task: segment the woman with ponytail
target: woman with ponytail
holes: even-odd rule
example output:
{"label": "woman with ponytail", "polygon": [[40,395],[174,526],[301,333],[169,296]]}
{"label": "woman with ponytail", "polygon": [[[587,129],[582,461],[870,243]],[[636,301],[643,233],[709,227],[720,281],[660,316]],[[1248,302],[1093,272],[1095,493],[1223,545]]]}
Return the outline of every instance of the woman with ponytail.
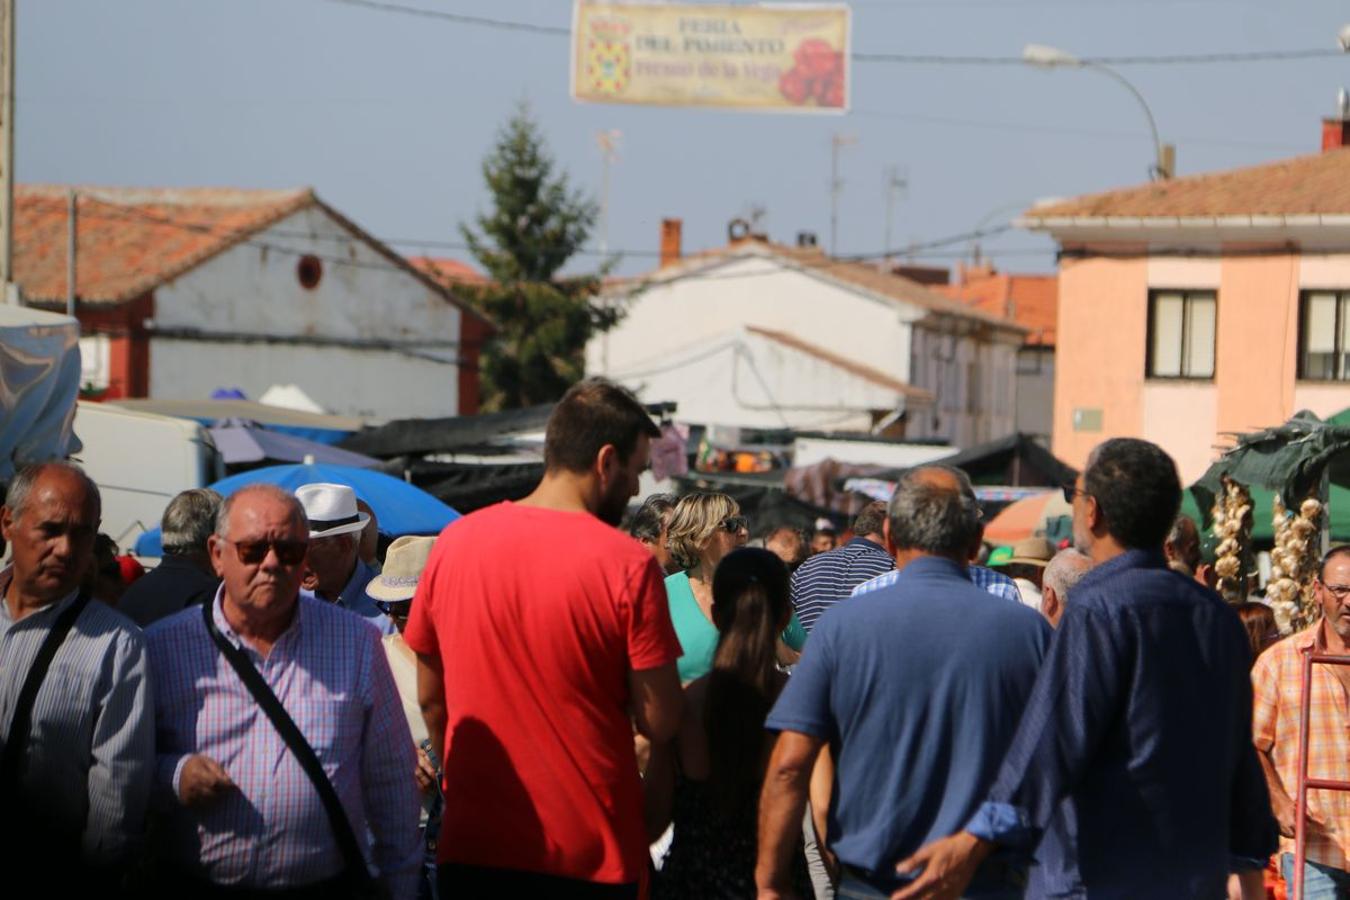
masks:
{"label": "woman with ponytail", "polygon": [[[653,898],[753,898],[758,798],[772,741],[764,729],[764,721],[787,678],[778,667],[777,640],[791,617],[787,569],[774,553],[756,547],[734,550],[718,563],[712,581],[712,620],[719,634],[710,672],[687,685],[685,720],[672,743],[654,748],[644,784],[648,836],[654,841],[673,821],[674,835],[669,854],[654,883]],[[811,894],[803,857],[797,867],[803,897]]]}

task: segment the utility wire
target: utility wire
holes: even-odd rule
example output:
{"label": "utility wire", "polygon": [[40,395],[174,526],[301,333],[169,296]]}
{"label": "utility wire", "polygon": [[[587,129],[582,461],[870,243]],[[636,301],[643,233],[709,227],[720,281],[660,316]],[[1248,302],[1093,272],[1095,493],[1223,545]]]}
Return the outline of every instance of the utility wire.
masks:
{"label": "utility wire", "polygon": [[[1116,66],[1155,65],[1194,65],[1289,61],[1344,57],[1343,50],[1315,49],[1152,55],[1135,55],[1080,57],[1081,63]],[[381,0],[325,0],[332,3],[384,12],[442,20],[464,25],[558,37],[571,37],[571,27],[543,25],[535,23],[492,18],[417,7]],[[1028,63],[1020,56],[923,54],[854,51],[850,55],[853,62],[934,65],[1007,66],[1024,66]]]}
{"label": "utility wire", "polygon": [[[234,240],[238,244],[294,257],[311,256],[324,262],[351,268],[385,272],[394,271],[407,272],[406,268],[390,263],[364,261],[342,256],[323,254],[257,239],[253,228],[225,228],[212,224],[158,216],[135,207],[123,205],[87,194],[80,194],[81,201],[104,207],[102,211],[81,210],[79,218],[121,222],[136,221]],[[1012,229],[1011,223],[896,248],[888,253],[858,254],[828,258],[823,262],[800,262],[800,268],[806,271],[827,272],[832,269],[860,264],[889,256],[906,256],[918,259],[965,259],[966,253],[931,253],[925,252],[976,239],[1001,234]],[[759,270],[748,272],[712,273],[693,272],[680,276],[682,280],[728,281],[777,275],[780,270]],[[330,238],[356,244],[367,243],[357,236],[322,236],[298,232],[273,232],[273,236],[309,240]],[[1046,258],[1054,255],[1054,249],[1021,248],[1006,254]],[[635,283],[646,281],[654,272],[627,279]],[[708,257],[709,264],[719,261],[715,257]],[[685,261],[693,261],[697,257],[688,257]]]}

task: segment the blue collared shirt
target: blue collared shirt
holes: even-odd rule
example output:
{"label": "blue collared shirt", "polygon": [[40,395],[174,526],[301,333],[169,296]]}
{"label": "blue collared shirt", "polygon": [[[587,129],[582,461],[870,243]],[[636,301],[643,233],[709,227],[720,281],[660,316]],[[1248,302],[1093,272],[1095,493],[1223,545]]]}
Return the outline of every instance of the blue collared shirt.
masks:
{"label": "blue collared shirt", "polygon": [[1015,731],[1051,633],[1044,617],[1020,604],[994,602],[968,579],[964,566],[949,560],[924,556],[899,569],[893,587],[868,592],[835,605],[818,620],[803,655],[766,722],[767,729],[796,731],[830,742],[836,765],[836,785],[829,812],[829,843],[843,863],[870,872],[875,887],[889,889],[897,885],[892,866],[930,840],[959,829],[983,800]]}
{"label": "blue collared shirt", "polygon": [[337,605],[356,613],[367,619],[379,629],[382,635],[387,636],[398,632],[390,618],[381,612],[366,592],[367,585],[378,573],[374,569],[358,559],[352,575],[337,600]]}
{"label": "blue collared shirt", "polygon": [[[969,579],[978,587],[992,595],[1021,604],[1022,598],[1014,581],[1008,576],[989,568],[971,565],[966,568]],[[898,579],[899,571],[892,570],[863,583],[854,588],[852,595],[855,596],[894,585]]]}
{"label": "blue collared shirt", "polygon": [[[1075,824],[1076,859],[1046,860],[1045,896],[1188,898],[1223,896],[1226,874],[1241,860],[1266,858],[1276,850],[1276,832],[1265,783],[1252,744],[1248,641],[1236,615],[1214,592],[1168,569],[1160,552],[1131,550],[1094,568],[1077,586],[1053,639],[1019,729],[987,800],[965,827],[976,836],[1028,852],[1034,847],[1063,799],[1068,797]],[[1055,884],[1056,872],[1082,880],[1078,888]]]}

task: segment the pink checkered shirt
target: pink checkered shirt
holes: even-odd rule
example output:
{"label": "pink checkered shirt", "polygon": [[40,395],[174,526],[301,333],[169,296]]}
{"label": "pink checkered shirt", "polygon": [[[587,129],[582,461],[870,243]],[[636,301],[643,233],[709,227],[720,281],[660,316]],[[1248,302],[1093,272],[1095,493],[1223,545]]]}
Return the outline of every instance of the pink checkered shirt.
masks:
{"label": "pink checkered shirt", "polygon": [[[199,607],[194,606],[146,630],[156,716],[156,793],[171,819],[166,833],[169,862],[219,884],[256,888],[295,887],[334,877],[345,865],[316,789],[207,632]],[[377,630],[356,614],[311,598],[300,597],[294,620],[265,659],[236,634],[223,617],[219,590],[213,603],[214,622],[225,637],[244,649],[315,751],[340,798],[358,839],[368,835],[367,856],[395,898],[414,897],[421,850],[417,831],[420,806],[414,779],[415,756],[409,730]],[[177,790],[183,762],[192,754],[203,754],[221,763],[238,788],[205,808],[191,809],[179,803]]]}

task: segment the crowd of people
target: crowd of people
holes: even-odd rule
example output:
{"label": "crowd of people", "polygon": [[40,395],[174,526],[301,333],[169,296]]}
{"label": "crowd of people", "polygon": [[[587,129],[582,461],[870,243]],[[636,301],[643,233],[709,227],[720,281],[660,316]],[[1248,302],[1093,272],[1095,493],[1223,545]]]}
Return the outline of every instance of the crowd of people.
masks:
{"label": "crowd of people", "polygon": [[[7,879],[39,872],[46,890],[67,888],[146,897],[637,898],[1266,897],[1269,880],[1293,877],[1302,653],[1350,654],[1350,547],[1327,553],[1314,586],[1325,615],[1307,631],[1280,638],[1266,606],[1229,607],[1212,590],[1180,513],[1176,466],[1157,446],[1131,438],[1104,441],[1065,493],[1073,508],[1072,547],[1032,539],[989,561],[976,491],[961,470],[931,464],[903,472],[889,501],[866,505],[843,534],[822,522],[810,536],[773,522],[755,531],[733,497],[711,492],[649,496],[629,515],[657,428],[630,392],[595,378],[568,390],[546,426],[544,478],[528,496],[465,515],[436,537],[401,537],[379,554],[373,512],[345,485],[248,486],[227,497],[196,489],[177,496],[163,514],[164,560],[110,601],[95,579],[114,575],[98,544],[99,489],[76,465],[56,461],[23,468],[9,484],[0,520],[10,562],[0,575],[0,815]],[[1350,897],[1350,794],[1314,789],[1308,799],[1306,897]],[[1350,668],[1318,667],[1311,702],[1309,775],[1350,781]]]}

